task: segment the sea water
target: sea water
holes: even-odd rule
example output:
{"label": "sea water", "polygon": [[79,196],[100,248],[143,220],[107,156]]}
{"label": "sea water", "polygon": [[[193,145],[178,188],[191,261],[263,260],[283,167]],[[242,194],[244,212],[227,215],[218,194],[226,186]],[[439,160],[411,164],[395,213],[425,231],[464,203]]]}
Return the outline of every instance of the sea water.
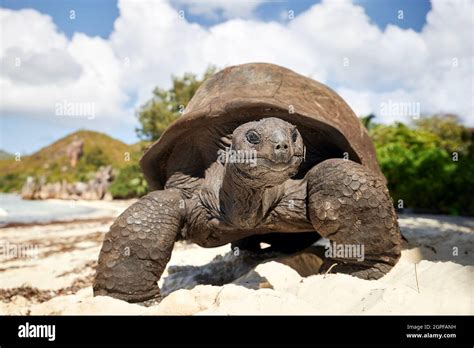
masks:
{"label": "sea water", "polygon": [[23,200],[18,194],[6,194],[0,193],[0,227],[13,223],[44,223],[56,221],[64,221],[85,218],[90,214],[98,209],[83,206],[73,201],[60,201],[38,200]]}

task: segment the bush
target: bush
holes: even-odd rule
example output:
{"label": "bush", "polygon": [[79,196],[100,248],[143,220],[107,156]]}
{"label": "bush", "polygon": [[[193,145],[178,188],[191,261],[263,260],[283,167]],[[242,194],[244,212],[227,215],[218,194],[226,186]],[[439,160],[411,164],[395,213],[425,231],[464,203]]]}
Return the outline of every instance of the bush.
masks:
{"label": "bush", "polygon": [[187,73],[180,77],[173,76],[173,86],[169,89],[156,88],[153,92],[153,97],[138,110],[137,116],[140,123],[140,127],[136,129],[137,134],[140,138],[148,140],[157,140],[169,125],[179,118],[184,109],[204,80],[215,73],[216,68],[210,65],[201,78],[194,74]]}
{"label": "bush", "polygon": [[0,192],[4,192],[5,193],[17,191],[21,190],[22,187],[26,179],[25,175],[21,175],[16,173],[10,173],[0,177]]}
{"label": "bush", "polygon": [[113,197],[123,199],[130,198],[139,197],[145,194],[148,190],[148,186],[144,177],[138,164],[133,164],[126,167],[122,168],[117,176],[109,188],[109,190]]}
{"label": "bush", "polygon": [[[464,135],[455,137],[452,132],[447,132],[450,136],[449,142],[440,134],[436,134],[426,126],[431,122],[425,120],[420,127],[411,128],[399,123],[391,126],[377,125],[372,128],[370,133],[375,145],[380,166],[388,182],[388,187],[396,204],[401,199],[404,207],[433,212],[453,214],[474,215],[474,205],[472,201],[474,182],[471,174],[473,170],[473,156],[468,149],[472,148],[470,139],[466,139]],[[453,152],[453,148],[459,148],[458,161],[456,161]],[[457,129],[455,135],[465,134]],[[434,123],[440,119],[430,119]],[[457,128],[465,128],[456,124]]]}

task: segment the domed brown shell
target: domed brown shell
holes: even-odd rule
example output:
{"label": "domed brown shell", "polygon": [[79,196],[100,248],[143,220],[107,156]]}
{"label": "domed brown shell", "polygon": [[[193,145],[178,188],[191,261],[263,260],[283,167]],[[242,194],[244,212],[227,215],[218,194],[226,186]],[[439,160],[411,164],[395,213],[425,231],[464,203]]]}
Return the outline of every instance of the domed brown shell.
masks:
{"label": "domed brown shell", "polygon": [[167,128],[160,138],[147,149],[140,162],[146,178],[152,189],[162,189],[170,176],[179,171],[191,177],[203,177],[205,171],[217,158],[217,151],[224,146],[222,139],[229,136],[237,126],[246,122],[271,116],[281,118],[297,126],[307,147],[306,161],[302,166],[300,177],[311,167],[326,158],[347,158],[364,165],[376,173],[381,174],[376,158],[375,150],[366,130],[354,113],[342,98],[327,86],[280,66],[264,63],[250,63],[229,67],[215,74],[203,83],[187,106],[182,116]]}

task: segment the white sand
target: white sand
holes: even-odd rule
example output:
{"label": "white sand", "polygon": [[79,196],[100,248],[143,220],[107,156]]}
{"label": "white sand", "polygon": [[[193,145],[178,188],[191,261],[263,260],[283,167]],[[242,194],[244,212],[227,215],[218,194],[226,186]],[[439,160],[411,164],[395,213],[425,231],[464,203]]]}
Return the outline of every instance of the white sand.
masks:
{"label": "white sand", "polygon": [[[167,270],[160,281],[163,294],[168,295],[160,304],[149,307],[132,304],[106,297],[92,297],[91,280],[103,236],[112,221],[80,222],[39,226],[0,228],[0,243],[5,244],[37,247],[37,258],[0,255],[0,289],[11,289],[10,295],[1,295],[0,314],[231,314],[474,314],[474,219],[457,217],[401,215],[399,219],[403,234],[408,240],[401,260],[388,275],[377,281],[367,281],[343,274],[313,275],[302,278],[295,269],[303,273],[304,263],[316,266],[321,262],[314,254],[307,253],[291,257],[278,257],[264,261],[245,253],[235,257],[228,246],[212,249],[205,249],[185,243],[177,243]],[[116,214],[129,205],[122,202],[101,202]],[[34,297],[28,287],[40,289]]]}

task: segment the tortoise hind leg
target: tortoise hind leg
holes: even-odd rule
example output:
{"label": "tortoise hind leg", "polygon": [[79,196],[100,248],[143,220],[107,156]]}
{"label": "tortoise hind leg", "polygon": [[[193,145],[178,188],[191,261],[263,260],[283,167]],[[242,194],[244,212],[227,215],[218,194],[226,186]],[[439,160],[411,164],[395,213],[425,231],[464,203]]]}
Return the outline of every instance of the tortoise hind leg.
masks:
{"label": "tortoise hind leg", "polygon": [[368,171],[364,166],[351,161],[339,159],[331,159],[318,164],[309,171],[306,177],[308,184],[308,211],[310,219],[316,231],[330,240],[333,247],[331,257],[327,259],[319,272],[324,273],[330,269],[335,273],[348,273],[364,279],[378,279],[388,272],[397,262],[400,256],[401,237],[397,219],[388,190],[380,177]]}
{"label": "tortoise hind leg", "polygon": [[145,196],[131,206],[117,218],[106,235],[100,252],[96,276],[93,286],[95,296],[104,295],[113,297],[130,302],[142,302],[159,296],[159,288],[157,283],[170,258],[174,243],[181,229],[184,214],[183,209],[179,209],[180,193],[174,190],[166,190],[164,191],[155,191]]}

